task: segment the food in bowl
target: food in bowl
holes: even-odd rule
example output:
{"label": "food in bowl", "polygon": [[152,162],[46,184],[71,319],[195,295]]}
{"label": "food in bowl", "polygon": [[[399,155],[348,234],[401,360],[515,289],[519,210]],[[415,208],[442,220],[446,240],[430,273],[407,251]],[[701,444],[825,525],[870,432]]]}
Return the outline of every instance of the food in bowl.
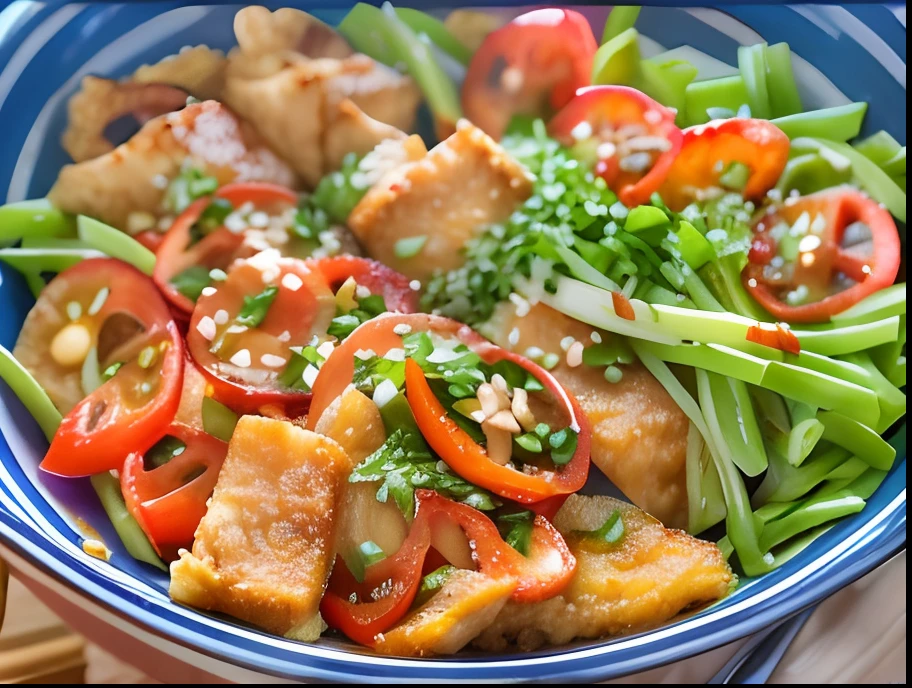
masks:
{"label": "food in bowl", "polygon": [[[894,219],[905,221],[905,149],[884,132],[857,142],[866,104],[803,112],[787,45],[744,46],[730,76],[703,78],[697,52],[640,58],[635,9],[614,9],[599,44],[588,21],[572,10],[538,9],[504,24],[492,15],[456,13],[443,23],[418,11],[357,5],[336,30],[297,10],[243,9],[234,20],[238,46],[226,56],[201,45],[119,81],[89,76],[73,99],[63,144],[72,157],[46,199],[0,208],[0,257],[21,272],[37,297],[11,357],[1,349],[0,370],[49,437],[42,470],[65,477],[89,477],[130,555],[153,566],[169,566],[174,601],[234,616],[276,634],[310,642],[329,628],[381,653],[404,656],[451,655],[470,645],[485,650],[528,649],[650,628],[726,596],[740,576],[762,576],[794,556],[836,521],[862,509],[896,458],[883,436],[905,413],[905,284],[897,284],[901,249]],[[141,122],[140,130],[120,146],[105,139],[106,125],[128,113]],[[592,463],[634,504],[589,492]],[[422,112],[429,113],[434,136],[413,135]]]}

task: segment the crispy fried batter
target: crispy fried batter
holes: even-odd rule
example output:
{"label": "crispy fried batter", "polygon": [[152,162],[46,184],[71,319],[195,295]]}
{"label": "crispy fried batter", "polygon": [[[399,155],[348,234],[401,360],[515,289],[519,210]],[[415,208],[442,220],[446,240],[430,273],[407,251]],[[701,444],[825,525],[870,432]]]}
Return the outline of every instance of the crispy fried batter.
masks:
{"label": "crispy fried batter", "polygon": [[225,56],[221,51],[212,49],[205,45],[183,48],[178,54],[166,57],[156,63],[139,67],[129,81],[141,84],[165,84],[178,87],[200,100],[219,99],[223,87],[227,62]]}
{"label": "crispy fried batter", "polygon": [[[523,650],[535,649],[544,645],[560,645],[577,638],[592,638],[644,630],[667,621],[683,611],[719,599],[727,594],[735,577],[716,545],[692,537],[681,531],[666,529],[657,521],[632,505],[605,496],[591,497],[572,495],[556,516],[555,524],[565,536],[578,564],[574,580],[562,595],[543,602],[526,605],[508,603],[491,626],[477,638],[475,645],[484,650],[501,651],[514,642]],[[621,511],[624,528],[624,538],[615,545],[593,543],[573,532],[593,530],[602,526],[616,509]]]}
{"label": "crispy fried batter", "polygon": [[495,579],[474,571],[460,569],[452,573],[443,586],[427,603],[413,612],[394,627],[378,637],[374,649],[381,654],[389,655],[426,657],[438,655],[455,654],[492,623],[506,603],[516,586],[515,580],[508,578]]}
{"label": "crispy fried batter", "polygon": [[[461,121],[454,134],[431,150],[424,159],[403,165],[391,171],[371,188],[349,217],[349,225],[372,257],[415,279],[425,279],[435,271],[453,269],[463,263],[462,250],[466,242],[483,226],[505,220],[531,192],[531,179],[527,171],[488,136],[466,121]],[[395,251],[397,240],[424,235],[427,239],[417,256],[405,259],[396,258]]]}
{"label": "crispy fried batter", "polygon": [[[492,322],[497,324],[486,333],[499,344],[522,353],[532,346],[561,355],[560,363],[551,371],[560,383],[577,398],[593,427],[592,460],[632,502],[670,527],[686,528],[688,516],[685,467],[688,419],[660,383],[638,362],[622,366],[623,378],[615,384],[605,380],[601,371],[585,365],[569,367],[560,344],[563,338],[571,337],[587,346],[593,344],[590,335],[595,329],[542,304],[536,304],[525,317],[516,317],[513,304],[503,304]],[[511,345],[509,334],[515,327],[519,338]],[[600,335],[607,343],[613,335],[600,331]]]}
{"label": "crispy fried batter", "polygon": [[134,212],[145,212],[157,216],[163,214],[162,202],[167,184],[179,173],[182,164],[188,159],[224,184],[233,181],[267,181],[295,187],[295,174],[270,150],[253,130],[224,106],[213,101],[206,101],[151,120],[131,139],[111,152],[95,159],[64,167],[48,196],[53,204],[66,212],[86,214],[125,230],[128,216]]}
{"label": "crispy fried batter", "polygon": [[248,6],[238,11],[234,20],[234,29],[241,51],[251,56],[259,56],[285,51],[293,51],[309,57],[325,57],[342,59],[354,53],[346,41],[335,30],[306,12],[291,8],[281,8],[273,12],[262,6]]}
{"label": "crispy fried batter", "polygon": [[172,564],[170,594],[177,601],[200,608],[224,612],[275,633],[303,640],[314,640],[319,634],[319,624],[314,621],[332,563],[331,544],[340,485],[351,468],[350,460],[336,442],[283,421],[245,415],[237,425],[207,513],[197,531],[192,553],[182,551],[180,559]]}

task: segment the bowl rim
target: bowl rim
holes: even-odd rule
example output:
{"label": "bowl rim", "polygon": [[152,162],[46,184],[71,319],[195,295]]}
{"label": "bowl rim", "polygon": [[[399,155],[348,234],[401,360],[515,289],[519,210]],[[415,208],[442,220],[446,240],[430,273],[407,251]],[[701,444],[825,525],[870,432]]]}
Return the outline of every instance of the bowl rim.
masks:
{"label": "bowl rim", "polygon": [[[615,678],[681,660],[734,641],[800,612],[871,571],[905,547],[905,454],[889,478],[894,494],[874,511],[868,509],[833,529],[846,536],[833,547],[767,588],[721,610],[713,608],[646,633],[529,655],[518,654],[482,659],[415,660],[387,657],[289,641],[170,602],[166,595],[145,593],[128,584],[126,573],[119,577],[105,576],[104,569],[87,561],[88,556],[64,547],[28,515],[26,510],[52,507],[33,501],[21,506],[9,490],[8,462],[18,465],[0,428],[0,552],[11,554],[14,565],[17,559],[81,599],[85,606],[97,608],[157,637],[227,664],[276,677],[341,681],[465,681],[494,680],[545,681],[556,678],[565,681],[598,681]],[[44,10],[15,26],[8,37],[14,45],[45,13],[66,4],[66,0],[48,0]],[[351,4],[337,0],[323,0],[328,5]],[[676,4],[666,1],[645,4]],[[210,0],[198,4],[217,4]]]}

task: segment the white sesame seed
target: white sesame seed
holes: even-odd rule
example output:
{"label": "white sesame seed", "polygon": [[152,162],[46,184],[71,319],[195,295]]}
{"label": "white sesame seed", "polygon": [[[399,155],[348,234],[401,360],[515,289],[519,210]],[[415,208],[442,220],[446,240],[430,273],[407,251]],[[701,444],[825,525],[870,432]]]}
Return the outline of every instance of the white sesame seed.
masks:
{"label": "white sesame seed", "polygon": [[226,330],[226,334],[239,334],[247,331],[249,329],[245,326],[241,325],[233,325]]}
{"label": "white sesame seed", "polygon": [[303,285],[303,280],[297,275],[293,273],[286,273],[283,277],[281,282],[282,286],[294,292],[298,291]]}
{"label": "white sesame seed", "polygon": [[590,335],[590,339],[595,343],[598,344],[603,342],[601,335],[596,331],[593,331]]}
{"label": "white sesame seed", "polygon": [[227,323],[229,318],[229,314],[227,310],[223,309],[220,309],[216,311],[213,319],[216,325],[223,325]]}
{"label": "white sesame seed", "polygon": [[508,336],[508,340],[511,347],[515,347],[518,343],[520,338],[520,333],[518,328],[514,327],[510,332]]}
{"label": "white sesame seed", "polygon": [[355,290],[355,294],[358,299],[363,299],[372,295],[370,289],[365,286],[361,285],[357,285]]}
{"label": "white sesame seed", "polygon": [[582,364],[584,347],[581,342],[576,341],[568,348],[566,355],[566,361],[569,367],[577,367]]}
{"label": "white sesame seed", "polygon": [[358,349],[353,355],[361,360],[368,360],[376,356],[376,352],[371,349],[366,350],[362,349]]}
{"label": "white sesame seed", "polygon": [[544,350],[536,346],[531,346],[525,350],[524,354],[527,358],[535,360],[542,358],[545,354]]}
{"label": "white sesame seed", "polygon": [[217,293],[217,289],[211,286],[207,286],[201,291],[201,295],[206,297],[211,296]]}
{"label": "white sesame seed", "polygon": [[757,280],[754,278],[750,278],[748,281],[748,285],[752,288],[756,288],[758,283],[757,284]]}
{"label": "white sesame seed", "polygon": [[251,363],[251,356],[248,349],[241,349],[234,354],[229,360],[232,364],[242,368],[250,367]]}
{"label": "white sesame seed", "polygon": [[239,212],[231,212],[225,219],[223,226],[233,233],[238,233],[246,229],[249,226],[246,220]]}
{"label": "white sesame seed", "polygon": [[110,293],[110,288],[104,287],[99,290],[89,307],[87,312],[89,316],[94,316],[98,314],[106,301]]}
{"label": "white sesame seed", "polygon": [[[400,362],[405,360],[405,350],[402,348],[391,348],[384,356],[384,358],[390,361],[396,362]],[[449,370],[444,372],[450,372]]]}
{"label": "white sesame seed", "polygon": [[317,378],[319,371],[316,367],[311,364],[309,364],[304,370],[302,374],[302,379],[308,386],[312,388]]}
{"label": "white sesame seed", "polygon": [[375,389],[372,397],[374,402],[378,408],[382,408],[398,395],[398,389],[394,383],[388,379],[384,379],[379,383]]}
{"label": "white sesame seed", "polygon": [[263,365],[268,367],[275,368],[281,367],[285,365],[286,361],[283,357],[276,355],[267,353],[262,355],[260,360]]}
{"label": "white sesame seed", "polygon": [[74,321],[79,319],[82,314],[82,307],[80,303],[75,301],[73,301],[66,304],[66,312],[69,319]]}
{"label": "white sesame seed", "polygon": [[584,120],[574,126],[570,133],[572,138],[577,141],[585,140],[591,137],[593,133],[592,125],[588,121]]}
{"label": "white sesame seed", "polygon": [[210,316],[204,316],[199,321],[196,328],[200,335],[204,337],[207,341],[212,341],[216,335],[216,323]]}
{"label": "white sesame seed", "polygon": [[571,336],[567,336],[560,340],[560,348],[566,353],[575,342],[575,338]]}
{"label": "white sesame seed", "polygon": [[417,280],[412,280],[409,284],[410,289],[414,291],[420,291],[421,287],[421,282]]}
{"label": "white sesame seed", "polygon": [[165,175],[161,174],[157,174],[152,177],[151,181],[153,186],[158,189],[165,189],[169,184],[169,180]]}
{"label": "white sesame seed", "polygon": [[258,211],[251,213],[248,219],[250,226],[258,228],[264,228],[268,226],[270,218],[268,214],[262,211]]}
{"label": "white sesame seed", "polygon": [[329,357],[333,352],[336,347],[332,341],[327,341],[323,343],[316,349],[317,353],[325,359]]}
{"label": "white sesame seed", "polygon": [[405,323],[400,323],[393,327],[393,331],[396,335],[403,336],[410,334],[412,330],[411,326]]}

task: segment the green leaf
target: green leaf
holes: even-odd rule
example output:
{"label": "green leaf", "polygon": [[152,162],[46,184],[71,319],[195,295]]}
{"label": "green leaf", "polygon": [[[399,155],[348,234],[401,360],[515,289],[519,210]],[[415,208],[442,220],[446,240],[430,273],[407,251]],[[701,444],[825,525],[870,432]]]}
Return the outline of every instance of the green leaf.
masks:
{"label": "green leaf", "polygon": [[198,300],[205,288],[211,284],[211,279],[209,271],[206,267],[199,265],[193,265],[174,276],[169,281],[176,290],[189,299],[194,302]]}
{"label": "green leaf", "polygon": [[622,540],[625,534],[625,527],[620,509],[615,509],[610,515],[604,524],[598,529],[590,531],[575,531],[578,535],[610,544],[617,544]]}
{"label": "green leaf", "polygon": [[513,513],[500,515],[497,519],[497,524],[503,538],[511,547],[524,556],[529,556],[535,514],[529,510]]}
{"label": "green leaf", "polygon": [[404,238],[397,241],[394,246],[394,253],[397,258],[402,259],[409,259],[418,255],[421,251],[428,239],[427,235],[421,235]]}
{"label": "green leaf", "polygon": [[278,287],[274,285],[269,285],[262,292],[254,296],[248,296],[244,297],[244,301],[239,313],[235,319],[238,324],[252,328],[258,327],[264,320],[269,310],[279,291]]}

